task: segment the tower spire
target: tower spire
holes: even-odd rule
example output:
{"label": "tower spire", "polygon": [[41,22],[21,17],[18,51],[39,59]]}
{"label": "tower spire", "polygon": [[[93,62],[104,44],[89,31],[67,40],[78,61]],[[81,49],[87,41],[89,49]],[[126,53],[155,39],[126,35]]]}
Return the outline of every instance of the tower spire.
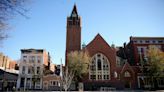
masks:
{"label": "tower spire", "polygon": [[75,17],[79,15],[78,14],[76,5],[75,3],[72,11],[71,16],[71,17]]}

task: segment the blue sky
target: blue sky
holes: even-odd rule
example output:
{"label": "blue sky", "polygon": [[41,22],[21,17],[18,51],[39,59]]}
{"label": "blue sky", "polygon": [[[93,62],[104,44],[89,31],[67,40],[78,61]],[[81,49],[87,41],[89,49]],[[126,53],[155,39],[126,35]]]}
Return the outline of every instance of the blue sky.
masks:
{"label": "blue sky", "polygon": [[60,64],[61,57],[64,63],[65,52],[66,34],[66,19],[70,14],[72,10],[74,3],[76,3],[78,12],[82,19],[82,44],[84,41],[87,45],[99,32],[108,43],[110,46],[113,42],[117,46],[122,46],[123,42],[128,42],[130,36],[157,36],[164,37],[164,0],[31,0],[30,4],[27,6],[29,10],[26,15],[30,17],[30,19],[26,19],[18,15],[13,18],[15,19],[10,20],[10,25],[11,27],[9,32],[10,38],[9,38],[3,42],[3,47],[0,48],[0,51],[7,55],[13,59],[16,60],[20,58],[20,49],[28,48],[45,49],[50,52],[53,60],[53,63]]}

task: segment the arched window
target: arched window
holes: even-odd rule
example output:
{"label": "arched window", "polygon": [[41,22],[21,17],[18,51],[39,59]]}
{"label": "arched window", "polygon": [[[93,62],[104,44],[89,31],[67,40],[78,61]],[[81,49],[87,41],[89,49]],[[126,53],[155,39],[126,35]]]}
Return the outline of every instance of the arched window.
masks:
{"label": "arched window", "polygon": [[127,71],[124,73],[124,77],[131,77],[130,73]]}
{"label": "arched window", "polygon": [[92,58],[89,69],[89,79],[94,80],[106,80],[110,79],[110,64],[106,56],[100,53],[96,53],[98,54],[95,54]]}

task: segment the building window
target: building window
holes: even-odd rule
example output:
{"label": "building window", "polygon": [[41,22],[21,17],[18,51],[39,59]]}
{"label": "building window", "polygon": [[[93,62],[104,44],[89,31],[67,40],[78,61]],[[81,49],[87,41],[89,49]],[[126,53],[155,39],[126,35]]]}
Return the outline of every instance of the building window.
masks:
{"label": "building window", "polygon": [[32,56],[32,62],[35,62],[35,56]]}
{"label": "building window", "polygon": [[154,40],[151,42],[156,43],[156,41]]}
{"label": "building window", "polygon": [[132,41],[135,43],[137,43],[137,41]]}
{"label": "building window", "polygon": [[53,85],[55,86],[56,85],[56,81],[53,81]]}
{"label": "building window", "polygon": [[159,40],[158,43],[163,43],[163,41],[161,40]]}
{"label": "building window", "polygon": [[147,47],[145,46],[138,46],[137,48],[139,56],[141,54],[145,56],[146,56]]}
{"label": "building window", "polygon": [[29,63],[32,63],[32,56],[29,56]]}
{"label": "building window", "polygon": [[149,43],[149,40],[144,41],[147,43]]}
{"label": "building window", "polygon": [[25,66],[22,66],[22,74],[25,74]]}
{"label": "building window", "polygon": [[98,75],[98,79],[102,79],[102,75]]}
{"label": "building window", "polygon": [[107,79],[109,79],[109,75],[105,75],[107,76]]}
{"label": "building window", "polygon": [[131,77],[130,73],[127,71],[124,73],[124,77]]}
{"label": "building window", "polygon": [[97,62],[98,64],[97,63],[98,66],[98,70],[101,70],[101,60],[99,58]]}
{"label": "building window", "polygon": [[40,88],[41,81],[40,80],[42,79],[38,78],[37,79],[36,84],[36,88]]}
{"label": "building window", "polygon": [[37,59],[38,63],[41,63],[41,56],[38,56]]}
{"label": "building window", "polygon": [[58,86],[58,81],[51,81],[51,86]]}
{"label": "building window", "polygon": [[142,49],[141,47],[141,53],[145,52],[144,51],[143,47]]}
{"label": "building window", "polygon": [[107,79],[105,74],[104,76],[103,74],[104,79]]}
{"label": "building window", "polygon": [[52,83],[52,86],[58,86],[58,81],[52,81],[53,85]]}
{"label": "building window", "polygon": [[21,78],[20,87],[24,87],[25,82],[24,84],[25,81],[25,78]]}
{"label": "building window", "polygon": [[98,54],[97,53],[97,57],[100,57],[102,55]]}
{"label": "building window", "polygon": [[97,54],[96,54],[93,56],[91,61],[92,61],[90,64],[89,75],[90,77],[88,78],[95,80],[93,79],[100,80],[106,79],[104,80],[110,79],[110,75],[109,77],[110,71],[110,64],[107,58],[107,57],[100,53],[99,53]]}
{"label": "building window", "polygon": [[28,68],[28,74],[34,74],[34,67],[30,66]]}
{"label": "building window", "polygon": [[35,56],[30,56],[29,58],[29,62],[32,63],[36,62],[35,61]]}
{"label": "building window", "polygon": [[121,64],[120,57],[116,57],[116,62],[117,66],[121,66]]}
{"label": "building window", "polygon": [[29,89],[30,87],[30,82],[31,82],[29,77],[28,79],[27,77],[26,88]]}
{"label": "building window", "polygon": [[91,65],[90,68],[93,72],[94,71],[96,70],[96,66],[95,65]]}
{"label": "building window", "polygon": [[23,62],[26,62],[27,60],[27,56],[23,56]]}
{"label": "building window", "polygon": [[37,74],[41,73],[40,72],[40,67],[37,67]]}
{"label": "building window", "polygon": [[109,79],[109,75],[104,75],[104,80],[108,80]]}
{"label": "building window", "polygon": [[138,54],[142,53],[141,52],[141,48],[138,47],[137,50],[138,48]]}
{"label": "building window", "polygon": [[31,69],[32,68],[28,67],[28,74],[31,74]]}
{"label": "building window", "polygon": [[32,67],[31,72],[33,74],[35,74],[35,70],[34,67]]}
{"label": "building window", "polygon": [[96,75],[90,75],[90,79],[95,80],[96,79]]}

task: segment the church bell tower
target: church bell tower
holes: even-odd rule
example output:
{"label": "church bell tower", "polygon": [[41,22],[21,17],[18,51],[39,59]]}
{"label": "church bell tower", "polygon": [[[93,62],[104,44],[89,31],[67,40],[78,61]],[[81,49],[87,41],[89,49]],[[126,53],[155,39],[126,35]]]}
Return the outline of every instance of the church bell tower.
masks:
{"label": "church bell tower", "polygon": [[[81,18],[78,14],[77,9],[75,4],[74,6],[71,14],[68,18],[67,16],[67,21],[66,36],[66,57],[67,58],[67,54],[71,52],[72,51],[77,51],[81,50]],[[67,59],[66,60],[67,63]]]}

